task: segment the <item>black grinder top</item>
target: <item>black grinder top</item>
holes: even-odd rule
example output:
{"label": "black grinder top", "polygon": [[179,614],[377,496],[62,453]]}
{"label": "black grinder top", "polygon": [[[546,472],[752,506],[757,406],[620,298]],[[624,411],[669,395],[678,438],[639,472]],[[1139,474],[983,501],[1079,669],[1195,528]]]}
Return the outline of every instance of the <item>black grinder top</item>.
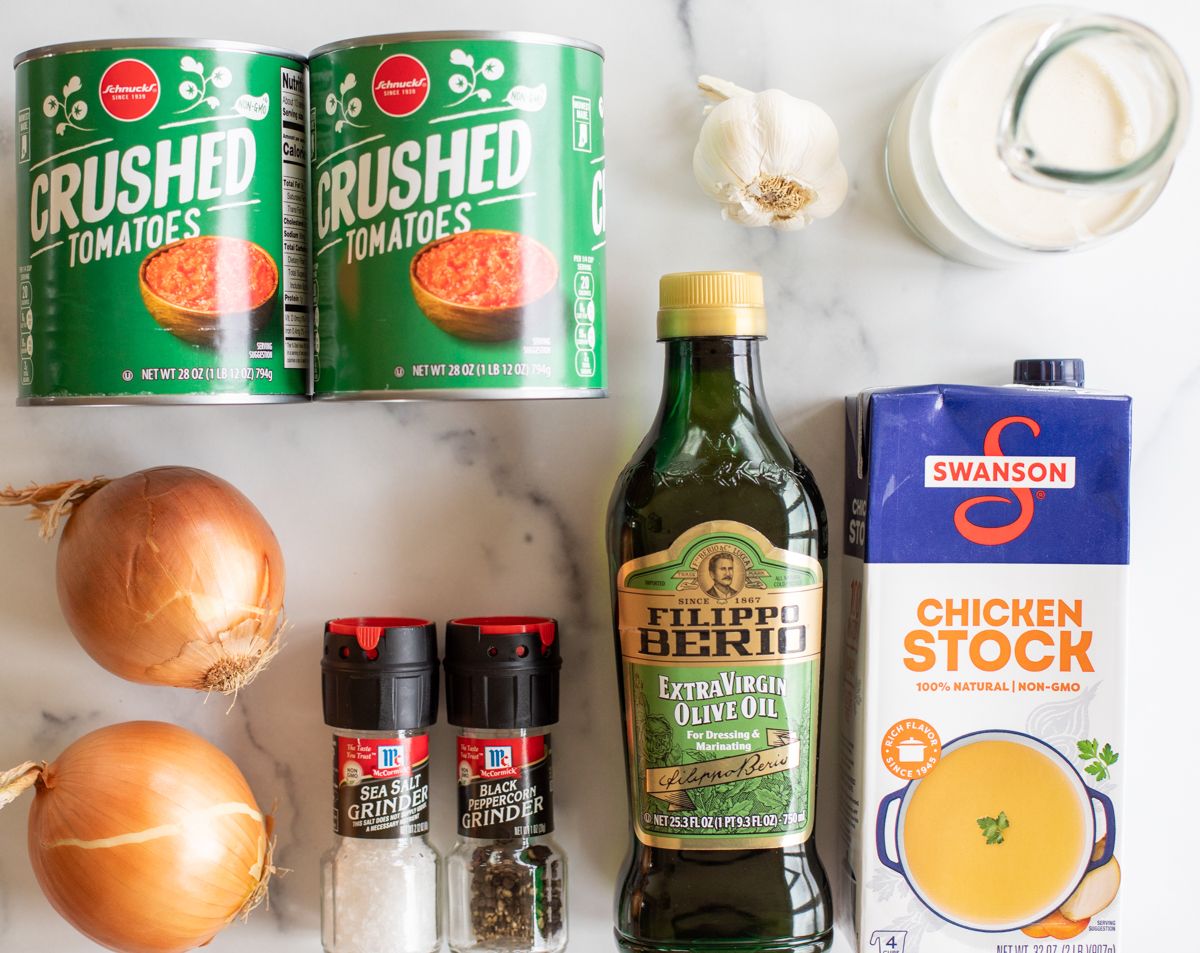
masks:
{"label": "black grinder top", "polygon": [[448,721],[457,726],[476,729],[516,729],[544,727],[558,721],[560,656],[557,621],[551,618],[522,616],[456,618],[447,623],[445,642],[445,668]]}
{"label": "black grinder top", "polygon": [[436,722],[438,702],[438,662],[435,624],[423,619],[391,617],[359,617],[332,620],[326,623],[321,667],[325,723],[331,727],[364,731],[398,731],[422,729]]}

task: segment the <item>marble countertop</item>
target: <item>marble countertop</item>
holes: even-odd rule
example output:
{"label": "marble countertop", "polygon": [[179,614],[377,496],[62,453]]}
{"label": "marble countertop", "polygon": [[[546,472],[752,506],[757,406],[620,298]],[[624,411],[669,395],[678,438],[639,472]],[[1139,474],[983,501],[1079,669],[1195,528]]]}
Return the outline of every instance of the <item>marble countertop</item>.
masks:
{"label": "marble countertop", "polygon": [[[343,614],[399,612],[442,620],[460,614],[532,612],[556,615],[563,625],[568,705],[556,733],[558,839],[570,856],[572,951],[610,950],[612,887],[626,844],[626,808],[601,519],[613,480],[649,423],[659,395],[662,354],[653,337],[658,276],[663,272],[717,267],[758,269],[766,276],[771,335],[764,348],[766,386],[775,414],[824,489],[834,541],[842,537],[842,397],[865,386],[929,382],[1006,383],[1013,357],[1066,353],[1087,358],[1090,383],[1135,397],[1133,626],[1128,663],[1130,695],[1124,909],[1128,949],[1183,949],[1184,915],[1198,895],[1193,831],[1171,794],[1200,787],[1200,761],[1187,753],[1200,651],[1183,594],[1195,589],[1188,542],[1200,528],[1196,426],[1200,416],[1200,227],[1200,143],[1187,148],[1162,199],[1129,233],[1094,251],[1008,271],[982,271],[944,261],[909,235],[887,196],[880,153],[890,113],[906,89],[968,30],[1017,4],[996,0],[845,0],[839,4],[774,0],[615,0],[592,4],[523,0],[487,5],[451,0],[436,4],[295,0],[283,6],[220,0],[191,5],[115,0],[67,0],[6,8],[4,38],[10,52],[70,39],[130,35],[218,35],[304,50],[344,36],[435,28],[525,28],[588,38],[606,47],[610,398],[596,401],[21,409],[0,400],[0,483],[42,482],[175,463],[202,467],[229,479],[255,501],[277,531],[288,562],[290,632],[285,650],[228,713],[222,699],[125,683],[92,664],[65,628],[55,597],[54,553],[16,513],[0,514],[0,767],[55,755],[95,726],[137,718],[169,719],[210,737],[239,762],[262,804],[277,802],[278,862],[292,870],[272,887],[270,906],[218,936],[209,950],[319,950],[318,857],[329,846],[328,733],[321,719],[317,662],[323,620]],[[702,112],[693,79],[704,71],[752,88],[779,87],[822,103],[838,124],[853,189],[843,211],[803,233],[782,234],[725,224],[691,178],[690,157]],[[95,949],[53,913],[35,883],[25,852],[26,803],[0,811],[0,950],[66,953]],[[1174,0],[1108,0],[1107,11],[1137,16],[1167,35],[1200,78],[1200,8]],[[836,704],[827,692],[819,841],[828,868],[836,863]],[[453,838],[451,729],[434,730],[435,840],[447,849]],[[0,122],[0,220],[13,221],[13,129]],[[832,560],[829,687],[837,685],[840,566]],[[0,334],[0,394],[15,395],[16,334]],[[13,77],[0,77],[0,115],[13,115]],[[12,225],[0,230],[0,260],[15,260]],[[0,301],[15,301],[13,270],[0,269]]]}

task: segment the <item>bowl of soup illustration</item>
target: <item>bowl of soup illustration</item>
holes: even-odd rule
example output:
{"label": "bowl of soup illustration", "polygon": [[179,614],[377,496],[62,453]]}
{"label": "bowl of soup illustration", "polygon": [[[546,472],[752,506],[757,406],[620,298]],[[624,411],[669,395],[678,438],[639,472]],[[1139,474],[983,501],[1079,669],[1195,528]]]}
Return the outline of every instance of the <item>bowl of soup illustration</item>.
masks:
{"label": "bowl of soup illustration", "polygon": [[279,270],[269,253],[257,244],[240,238],[210,235],[200,235],[165,245],[146,256],[139,270],[139,288],[148,311],[160,325],[178,337],[192,344],[216,347],[226,335],[236,334],[252,350],[255,335],[265,327],[273,314],[279,281]]}
{"label": "bowl of soup illustration", "polygon": [[[927,774],[881,800],[877,821],[877,851],[883,864],[905,877],[917,897],[936,915],[953,924],[977,931],[1000,932],[1023,928],[1054,912],[1069,898],[1087,872],[1109,863],[1116,841],[1114,809],[1108,797],[1088,787],[1068,759],[1047,743],[1021,733],[996,730],[965,735],[944,746],[940,759]],[[1097,828],[1097,806],[1105,818],[1103,830]],[[1097,858],[1092,856],[1101,837],[1106,841]]]}

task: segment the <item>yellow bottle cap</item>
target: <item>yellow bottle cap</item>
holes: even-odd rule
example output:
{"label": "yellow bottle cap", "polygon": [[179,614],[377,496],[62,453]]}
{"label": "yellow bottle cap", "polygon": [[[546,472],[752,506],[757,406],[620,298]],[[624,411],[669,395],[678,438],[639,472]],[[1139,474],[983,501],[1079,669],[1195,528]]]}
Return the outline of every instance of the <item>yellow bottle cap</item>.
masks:
{"label": "yellow bottle cap", "polygon": [[766,323],[762,277],[759,273],[734,271],[706,271],[666,274],[660,279],[660,308],[658,312],[657,327],[659,340],[686,337],[766,337]]}

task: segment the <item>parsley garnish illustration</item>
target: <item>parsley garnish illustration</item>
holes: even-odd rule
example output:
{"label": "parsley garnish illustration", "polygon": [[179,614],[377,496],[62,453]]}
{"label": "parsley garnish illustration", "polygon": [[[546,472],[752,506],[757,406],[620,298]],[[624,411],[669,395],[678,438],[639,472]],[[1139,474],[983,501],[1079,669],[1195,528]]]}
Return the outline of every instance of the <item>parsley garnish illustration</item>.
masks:
{"label": "parsley garnish illustration", "polygon": [[977,823],[984,835],[988,845],[1004,843],[1003,832],[1009,828],[1010,822],[1005,812],[1001,811],[996,817],[984,817],[977,819]]}
{"label": "parsley garnish illustration", "polygon": [[1084,768],[1085,772],[1094,777],[1099,782],[1111,778],[1111,768],[1119,759],[1119,754],[1113,750],[1110,744],[1106,743],[1101,748],[1097,739],[1077,741],[1078,757],[1082,760],[1089,762]]}

